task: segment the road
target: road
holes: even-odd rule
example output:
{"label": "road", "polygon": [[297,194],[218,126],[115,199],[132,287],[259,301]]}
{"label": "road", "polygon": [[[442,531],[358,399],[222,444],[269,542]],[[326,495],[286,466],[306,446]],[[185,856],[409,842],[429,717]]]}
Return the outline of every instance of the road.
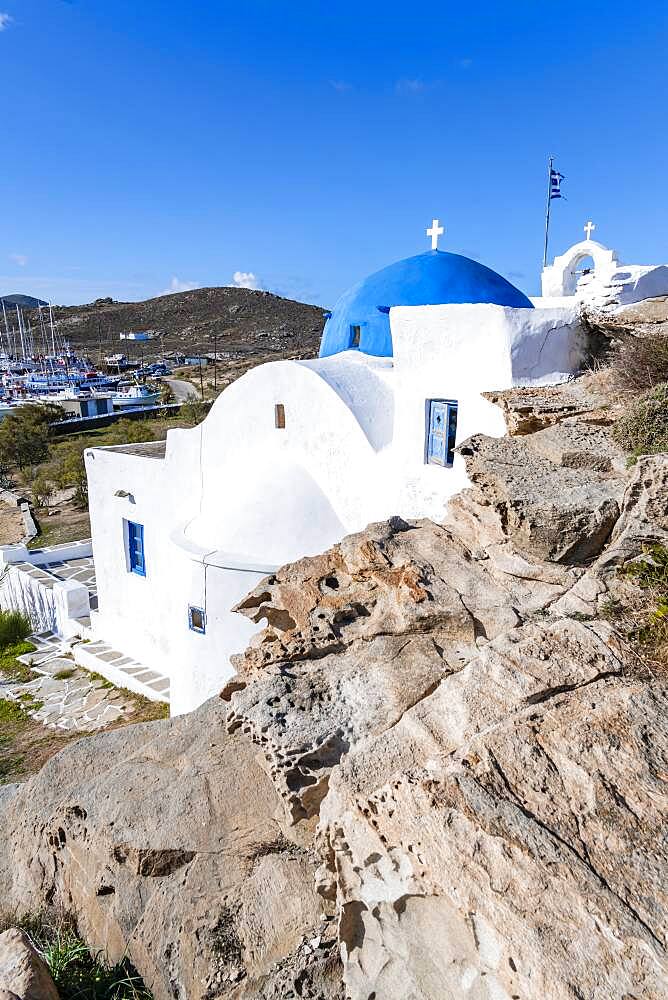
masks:
{"label": "road", "polygon": [[164,378],[163,380],[171,389],[174,395],[174,401],[177,403],[183,403],[190,399],[199,399],[200,395],[196,388],[190,383],[186,381],[177,379]]}

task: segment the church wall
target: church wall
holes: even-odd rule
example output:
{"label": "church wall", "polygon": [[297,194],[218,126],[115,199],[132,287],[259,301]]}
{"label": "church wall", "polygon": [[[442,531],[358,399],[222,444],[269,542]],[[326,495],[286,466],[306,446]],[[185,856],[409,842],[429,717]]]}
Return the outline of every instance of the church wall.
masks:
{"label": "church wall", "polygon": [[457,445],[476,432],[502,437],[506,430],[501,411],[482,397],[482,393],[522,384],[564,380],[578,366],[582,357],[583,336],[574,310],[540,310],[516,309],[487,304],[451,305],[395,308],[390,312],[397,386],[395,454],[391,459],[401,478],[398,484],[398,511],[406,516],[429,516],[437,520],[444,518],[448,498],[469,484],[463,459],[456,455],[452,469],[426,464],[419,444],[425,440],[425,402],[432,397],[458,401]]}
{"label": "church wall", "polygon": [[191,563],[190,603],[206,609],[206,633],[200,634],[189,629],[186,622],[187,602],[182,609],[183,626],[176,651],[181,666],[171,674],[170,715],[182,714],[195,708],[208,698],[218,693],[224,684],[235,673],[229,658],[234,654],[243,652],[253,635],[261,628],[243,616],[229,611],[267,574],[246,569]]}
{"label": "church wall", "polygon": [[[201,515],[187,527],[187,536],[194,542],[232,553],[238,558],[278,564],[306,553],[320,551],[343,533],[364,525],[367,509],[373,509],[374,482],[370,471],[375,451],[351,411],[326,382],[307,367],[294,362],[277,362],[254,369],[224,392],[203,424],[202,497]],[[282,429],[275,426],[275,404],[282,403],[286,426]]]}
{"label": "church wall", "polygon": [[[177,593],[182,570],[168,541],[171,516],[178,516],[180,503],[185,494],[171,488],[167,464],[164,460],[145,458],[111,449],[98,449],[85,455],[89,484],[89,503],[98,594],[99,609],[93,620],[96,634],[131,656],[171,677],[174,641],[173,630],[179,603]],[[145,577],[128,571],[124,519],[144,525]],[[114,497],[114,493],[119,489],[129,493],[129,498]],[[183,481],[180,488],[187,490]]]}

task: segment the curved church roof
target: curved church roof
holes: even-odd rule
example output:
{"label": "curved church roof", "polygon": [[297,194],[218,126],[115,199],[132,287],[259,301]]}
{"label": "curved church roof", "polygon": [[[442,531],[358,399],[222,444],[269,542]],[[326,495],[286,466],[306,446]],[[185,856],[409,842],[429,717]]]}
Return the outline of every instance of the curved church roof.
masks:
{"label": "curved church roof", "polygon": [[527,296],[496,272],[478,262],[461,255],[438,250],[432,250],[394,263],[371,275],[344,293],[336,304],[325,325],[320,350],[320,358],[351,349],[358,349],[367,354],[390,357],[393,352],[388,310],[393,306],[463,303],[488,303],[519,308],[534,308]]}

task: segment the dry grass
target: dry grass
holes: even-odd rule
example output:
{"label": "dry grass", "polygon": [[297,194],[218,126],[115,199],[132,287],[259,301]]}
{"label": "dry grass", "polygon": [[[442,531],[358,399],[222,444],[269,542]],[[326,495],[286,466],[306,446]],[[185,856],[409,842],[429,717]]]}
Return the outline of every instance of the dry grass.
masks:
{"label": "dry grass", "polygon": [[654,673],[658,671],[665,672],[668,668],[668,549],[657,545],[648,548],[641,557],[626,565],[620,572],[620,578],[629,585],[622,588],[616,598],[609,601],[603,610],[604,615],[630,641],[643,664]]}
{"label": "dry grass", "polygon": [[668,382],[668,333],[654,332],[635,336],[627,336],[617,341],[611,349],[608,358],[617,389],[622,392],[643,393],[662,383]]}
{"label": "dry grass", "polygon": [[83,735],[56,731],[48,729],[31,718],[24,707],[12,702],[0,699],[0,784],[26,780],[40,769],[50,757]]}

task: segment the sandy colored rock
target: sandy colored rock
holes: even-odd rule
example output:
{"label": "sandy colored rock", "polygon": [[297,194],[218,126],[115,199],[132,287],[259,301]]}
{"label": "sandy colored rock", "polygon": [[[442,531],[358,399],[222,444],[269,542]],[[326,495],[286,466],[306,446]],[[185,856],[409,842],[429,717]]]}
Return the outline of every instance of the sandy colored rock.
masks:
{"label": "sandy colored rock", "polygon": [[479,644],[520,625],[522,616],[564,593],[577,579],[571,572],[548,564],[532,565],[503,546],[481,561],[475,560],[463,541],[448,530],[427,521],[410,523],[395,519],[350,536],[326,554],[286,566],[273,577],[265,579],[238,607],[256,622],[264,618],[270,623],[237,661],[239,673],[222,695],[231,702],[228,723],[231,732],[240,730],[261,748],[270,774],[295,822],[317,815],[332,769],[355,744],[394,725],[407,709],[425,697],[447,673],[460,669],[477,651]]}
{"label": "sandy colored rock", "polygon": [[0,999],[3,994],[10,999],[15,996],[22,1000],[58,1000],[58,993],[47,965],[41,956],[36,951],[25,932],[17,928],[11,928],[0,934]]}
{"label": "sandy colored rock", "polygon": [[601,372],[580,377],[556,386],[534,387],[521,387],[495,392],[482,393],[487,400],[501,407],[509,434],[516,437],[531,434],[570,418],[577,418],[590,423],[610,424],[613,418],[614,406],[607,373]]}
{"label": "sandy colored rock", "polygon": [[254,989],[278,960],[286,960],[319,925],[323,907],[314,890],[314,865],[307,852],[286,840],[281,823],[283,808],[274,787],[256,760],[257,750],[241,736],[228,736],[224,724],[225,705],[215,699],[190,716],[126,728],[80,741],[54,758],[24,786],[15,786],[0,799],[0,831],[5,856],[0,868],[0,896],[4,904],[31,913],[40,899],[75,913],[79,929],[93,951],[101,950],[113,962],[127,953],[157,1000],[207,998],[241,982],[239,997],[255,997]]}
{"label": "sandy colored rock", "polygon": [[626,456],[612,438],[610,428],[570,417],[558,423],[525,437],[524,441],[534,452],[557,465],[577,469],[590,469],[603,474],[614,474],[624,477],[626,473]]}
{"label": "sandy colored rock", "polygon": [[487,541],[509,539],[518,550],[529,557],[570,564],[588,560],[601,551],[619,515],[619,504],[623,491],[623,481],[593,472],[583,476],[579,469],[562,467],[535,453],[521,438],[492,438],[485,435],[474,435],[459,446],[458,451],[465,458],[467,471],[474,488],[463,491],[449,504],[456,517],[467,508],[482,508],[489,521],[483,536]]}
{"label": "sandy colored rock", "polygon": [[564,1000],[578,995],[600,1000],[630,996],[664,1000],[668,993],[665,937],[668,912],[668,846],[663,825],[668,805],[666,790],[666,688],[624,678],[624,659],[610,632],[563,619],[543,628],[532,624],[492,642],[462,672],[446,677],[430,696],[407,713],[394,729],[359,746],[335,772],[321,810],[322,892],[337,895],[346,982],[351,999],[361,1000],[375,993],[387,1000],[409,997],[425,1000],[536,997]]}
{"label": "sandy colored rock", "polygon": [[653,545],[668,545],[668,454],[660,454],[651,456],[641,456],[634,465],[621,503],[621,514],[611,535],[609,544],[596,565],[596,571],[601,572],[636,558]]}

